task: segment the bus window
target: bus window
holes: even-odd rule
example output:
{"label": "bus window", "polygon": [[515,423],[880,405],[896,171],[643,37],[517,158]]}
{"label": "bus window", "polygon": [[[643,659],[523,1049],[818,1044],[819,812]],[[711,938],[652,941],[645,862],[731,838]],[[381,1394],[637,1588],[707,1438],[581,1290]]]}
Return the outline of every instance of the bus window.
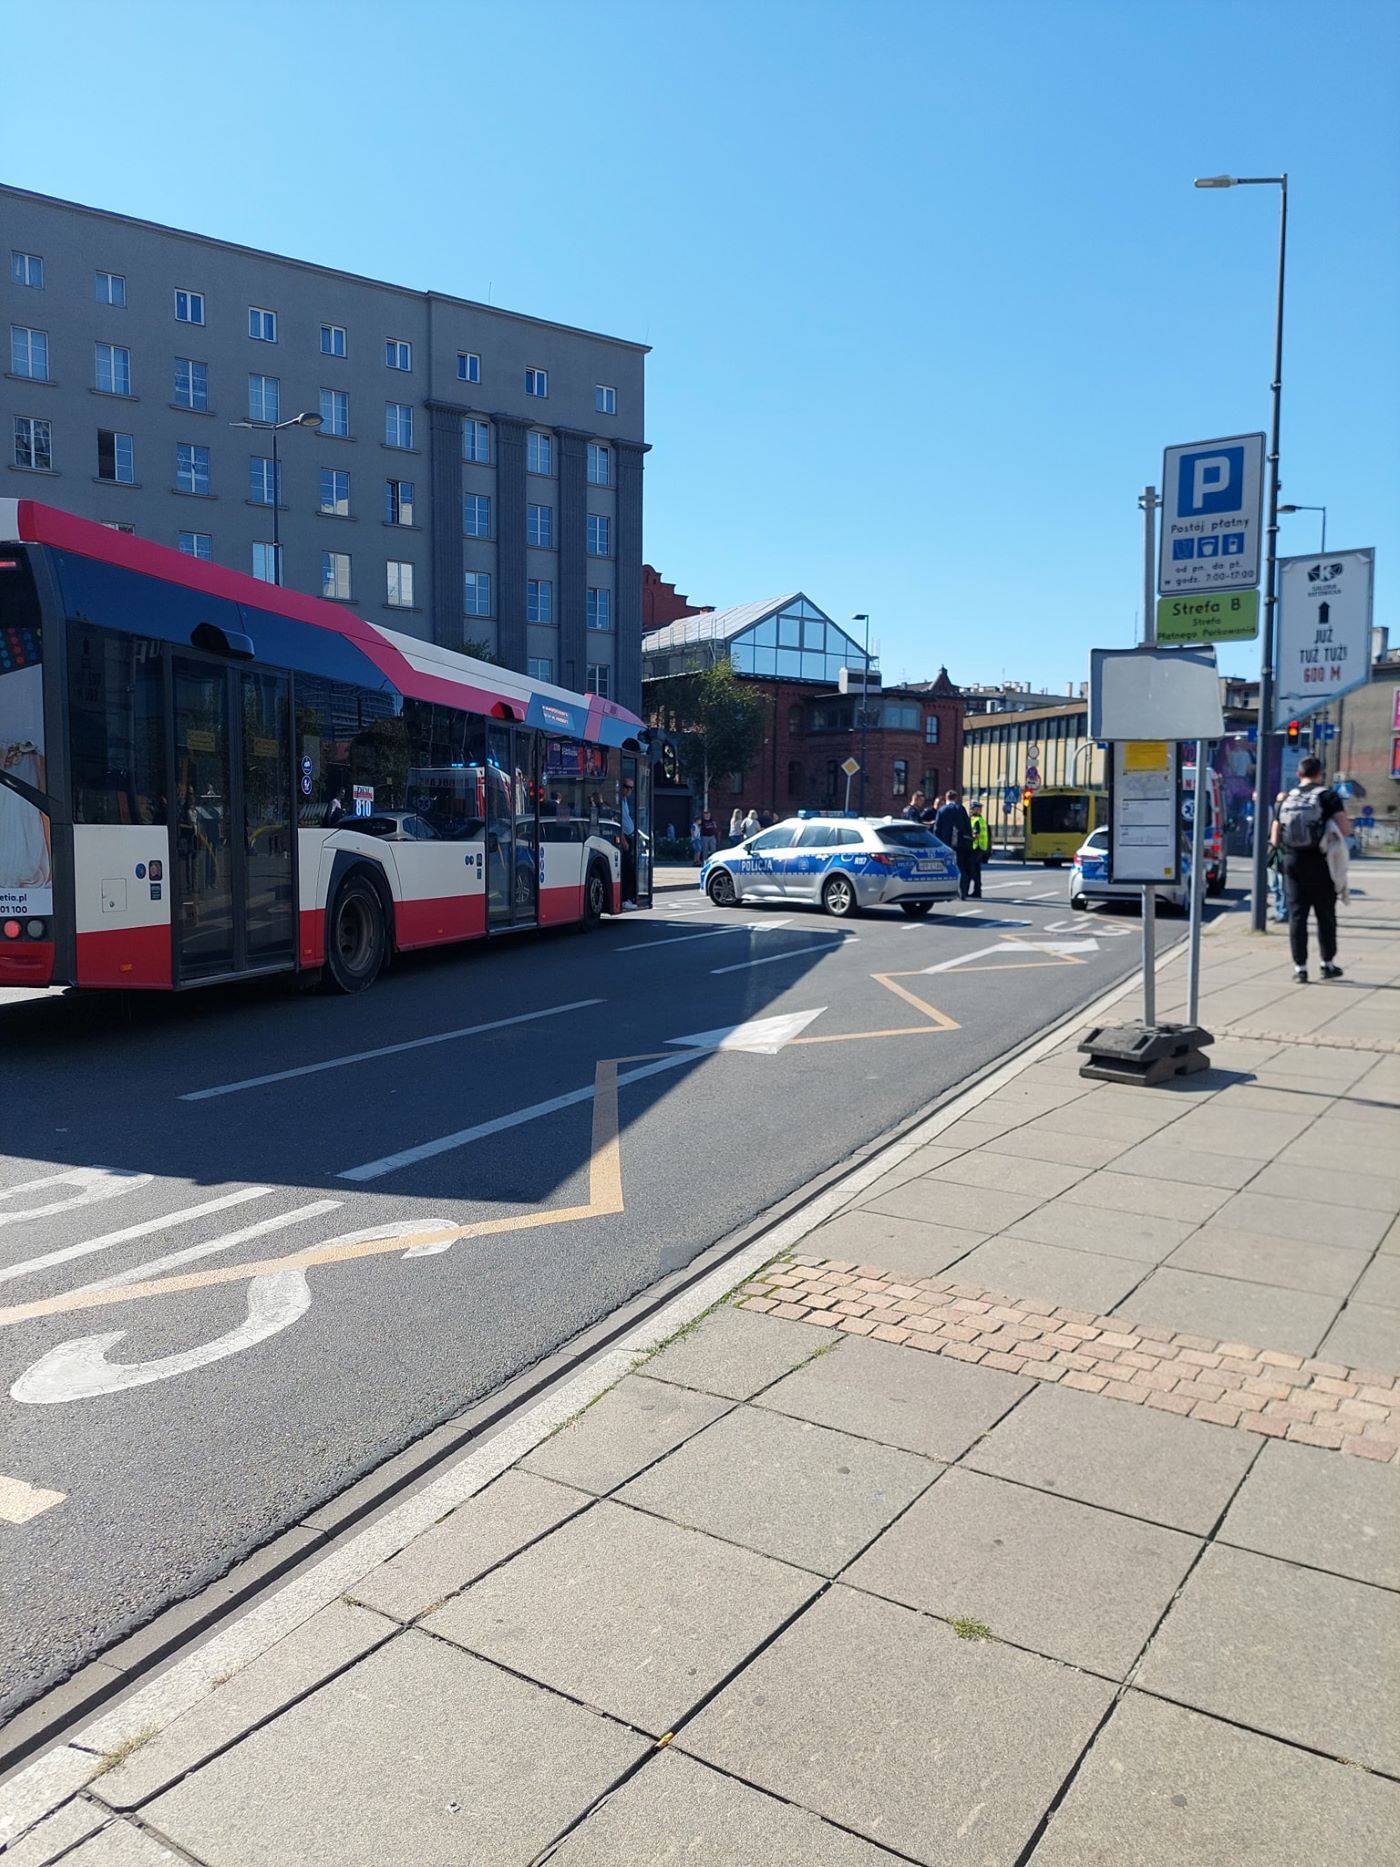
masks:
{"label": "bus window", "polygon": [[161,645],[157,642],[69,623],[69,705],[74,821],[83,824],[163,824],[167,821]]}
{"label": "bus window", "polygon": [[1080,793],[1060,795],[1037,795],[1032,798],[1030,810],[1032,830],[1034,834],[1086,835],[1090,827],[1088,793]]}

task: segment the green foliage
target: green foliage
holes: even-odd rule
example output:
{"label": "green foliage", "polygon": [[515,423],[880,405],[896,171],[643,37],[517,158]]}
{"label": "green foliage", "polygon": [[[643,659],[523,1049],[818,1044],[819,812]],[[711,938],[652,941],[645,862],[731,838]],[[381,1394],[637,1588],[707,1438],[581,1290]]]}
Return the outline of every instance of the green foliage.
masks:
{"label": "green foliage", "polygon": [[763,744],[767,710],[764,698],[740,680],[726,660],[667,684],[665,702],[674,724],[682,772],[707,805],[712,775],[746,770]]}

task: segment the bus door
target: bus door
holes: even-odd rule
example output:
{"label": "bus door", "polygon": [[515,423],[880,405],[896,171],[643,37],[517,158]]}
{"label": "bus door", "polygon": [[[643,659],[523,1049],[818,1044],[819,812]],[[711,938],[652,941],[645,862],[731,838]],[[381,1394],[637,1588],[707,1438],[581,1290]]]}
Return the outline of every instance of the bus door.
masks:
{"label": "bus door", "polygon": [[652,838],[652,765],[649,758],[624,754],[621,760],[622,779],[633,781],[632,805],[634,828],[635,879],[635,898],[639,907],[650,907],[652,900],[653,843]]}
{"label": "bus door", "polygon": [[172,876],[175,982],[289,967],[295,963],[295,936],[289,683],[287,675],[229,668],[226,663],[176,657],[173,661],[174,872]]}
{"label": "bus door", "polygon": [[487,922],[488,930],[536,924],[538,909],[538,842],[536,817],[535,734],[529,729],[492,724],[487,726],[486,797],[486,864]]}

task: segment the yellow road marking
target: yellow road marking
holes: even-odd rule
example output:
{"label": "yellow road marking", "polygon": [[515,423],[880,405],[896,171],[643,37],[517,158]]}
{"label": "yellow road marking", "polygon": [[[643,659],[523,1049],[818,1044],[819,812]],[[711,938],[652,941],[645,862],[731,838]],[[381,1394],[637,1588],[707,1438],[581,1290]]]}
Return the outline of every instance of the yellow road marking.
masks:
{"label": "yellow road marking", "polygon": [[792,1039],[787,1047],[887,1038],[931,1035],[960,1028],[958,1022],[895,981],[899,978],[920,976],[917,970],[898,974],[874,973],[871,977],[924,1015],[930,1022],[917,1026],[806,1036]]}
{"label": "yellow road marking", "polygon": [[60,1491],[42,1488],[12,1477],[0,1476],[0,1521],[17,1524],[26,1522],[64,1501],[66,1494]]}

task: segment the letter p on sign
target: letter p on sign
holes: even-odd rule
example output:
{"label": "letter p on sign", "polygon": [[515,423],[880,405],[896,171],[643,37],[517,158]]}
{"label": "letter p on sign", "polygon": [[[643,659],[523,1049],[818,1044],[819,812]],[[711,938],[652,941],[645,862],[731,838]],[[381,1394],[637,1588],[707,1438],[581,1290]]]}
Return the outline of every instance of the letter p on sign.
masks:
{"label": "letter p on sign", "polygon": [[1242,508],[1244,489],[1244,447],[1226,447],[1203,452],[1182,454],[1179,465],[1178,512],[1183,518],[1238,511]]}

